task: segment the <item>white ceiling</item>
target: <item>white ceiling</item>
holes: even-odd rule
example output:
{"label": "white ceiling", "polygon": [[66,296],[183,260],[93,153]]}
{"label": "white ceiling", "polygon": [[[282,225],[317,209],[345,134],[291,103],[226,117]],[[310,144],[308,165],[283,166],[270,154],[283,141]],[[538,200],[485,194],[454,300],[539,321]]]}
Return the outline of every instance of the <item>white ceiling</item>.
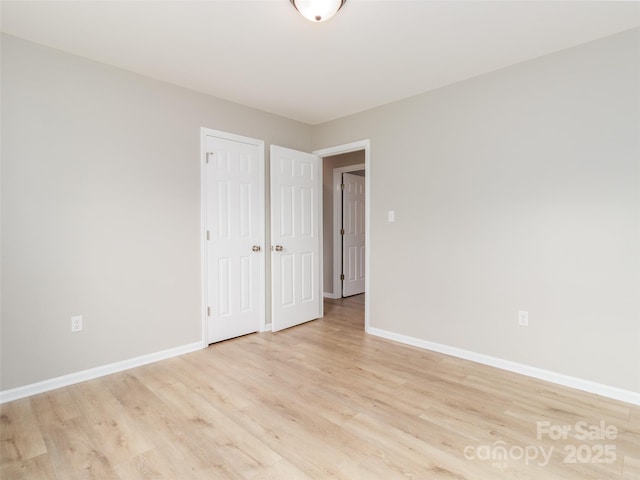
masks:
{"label": "white ceiling", "polygon": [[6,33],[212,95],[311,124],[328,121],[608,35],[640,26],[640,2],[565,2],[405,1],[349,0],[334,19],[316,25],[302,18],[287,0],[183,1],[21,1],[1,1],[1,26]]}

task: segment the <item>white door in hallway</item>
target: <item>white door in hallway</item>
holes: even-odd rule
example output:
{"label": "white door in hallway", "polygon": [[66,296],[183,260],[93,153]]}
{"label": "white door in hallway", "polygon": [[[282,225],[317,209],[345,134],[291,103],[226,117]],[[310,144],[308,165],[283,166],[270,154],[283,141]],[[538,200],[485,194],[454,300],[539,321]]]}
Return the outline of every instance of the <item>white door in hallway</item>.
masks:
{"label": "white door in hallway", "polygon": [[272,311],[272,330],[276,331],[318,318],[322,315],[322,307],[320,257],[321,253],[320,243],[321,183],[319,165],[320,159],[315,155],[272,145],[270,150],[271,174],[271,245]]}
{"label": "white door in hallway", "polygon": [[205,181],[204,188],[206,243],[205,291],[207,310],[207,342],[212,343],[258,331],[264,322],[265,309],[264,296],[265,286],[264,247],[264,145],[261,141],[210,130],[203,129],[203,150],[205,157]]}
{"label": "white door in hallway", "polygon": [[343,274],[342,289],[342,296],[345,297],[365,293],[365,250],[366,246],[365,223],[365,177],[343,172],[343,201],[342,270]]}

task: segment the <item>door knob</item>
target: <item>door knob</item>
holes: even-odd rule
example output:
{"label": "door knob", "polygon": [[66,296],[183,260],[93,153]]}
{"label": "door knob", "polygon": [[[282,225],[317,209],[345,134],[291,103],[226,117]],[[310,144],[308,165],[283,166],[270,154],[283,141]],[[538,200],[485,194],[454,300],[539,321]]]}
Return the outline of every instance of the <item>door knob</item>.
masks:
{"label": "door knob", "polygon": [[279,252],[283,251],[283,246],[279,245],[277,245],[274,247],[275,251]]}
{"label": "door knob", "polygon": [[261,249],[261,247],[257,245],[253,245],[255,246],[252,246],[252,251],[255,252],[259,252]]}

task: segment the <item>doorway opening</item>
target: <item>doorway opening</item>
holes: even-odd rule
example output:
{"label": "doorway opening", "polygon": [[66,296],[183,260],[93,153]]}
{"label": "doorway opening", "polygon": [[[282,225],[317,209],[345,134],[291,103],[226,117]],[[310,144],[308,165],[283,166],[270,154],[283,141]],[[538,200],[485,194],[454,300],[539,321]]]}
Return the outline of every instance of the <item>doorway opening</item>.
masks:
{"label": "doorway opening", "polygon": [[[342,282],[340,277],[343,273],[342,266],[342,237],[340,233],[342,227],[342,191],[339,186],[342,182],[342,174],[346,172],[352,173],[359,171],[364,172],[364,187],[365,191],[364,208],[365,242],[369,242],[370,220],[370,140],[364,140],[347,144],[315,151],[313,153],[319,156],[322,162],[323,188],[323,223],[324,227],[323,242],[323,288],[324,296],[328,298],[342,298]],[[364,269],[365,274],[364,284],[365,332],[369,329],[369,309],[370,261],[370,248],[364,248]]]}

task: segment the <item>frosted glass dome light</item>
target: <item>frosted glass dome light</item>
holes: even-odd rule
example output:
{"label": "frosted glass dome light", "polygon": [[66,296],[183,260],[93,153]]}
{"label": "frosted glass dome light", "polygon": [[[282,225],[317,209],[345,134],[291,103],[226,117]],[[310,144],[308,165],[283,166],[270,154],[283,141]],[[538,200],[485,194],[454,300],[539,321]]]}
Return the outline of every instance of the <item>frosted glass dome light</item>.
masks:
{"label": "frosted glass dome light", "polygon": [[290,0],[293,5],[304,17],[313,22],[322,22],[328,20],[333,17],[344,4],[347,0]]}

